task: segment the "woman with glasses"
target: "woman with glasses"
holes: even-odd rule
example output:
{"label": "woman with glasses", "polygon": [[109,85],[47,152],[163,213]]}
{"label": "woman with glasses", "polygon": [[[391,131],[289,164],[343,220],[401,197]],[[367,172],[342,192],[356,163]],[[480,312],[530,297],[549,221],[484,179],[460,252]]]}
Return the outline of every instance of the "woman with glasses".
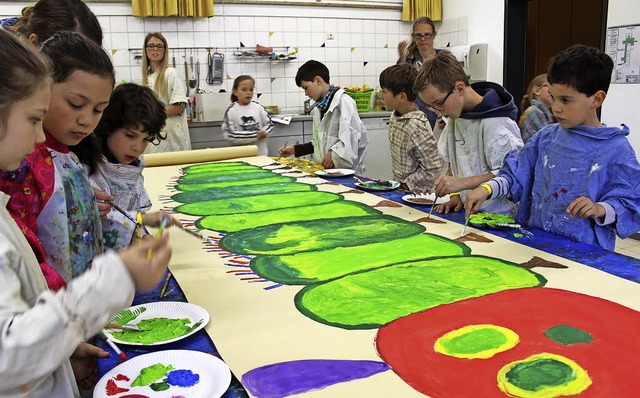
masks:
{"label": "woman with glasses", "polygon": [[[430,18],[425,16],[415,20],[412,26],[411,37],[411,41],[408,45],[406,41],[401,41],[398,45],[398,49],[399,57],[398,64],[407,63],[417,68],[421,66],[425,60],[432,58],[442,50],[435,49],[433,45],[437,33],[435,28],[435,24]],[[427,107],[423,100],[418,96],[415,101],[418,108],[426,114],[430,124],[437,139],[444,126],[435,126],[438,119],[438,115]],[[439,130],[437,135],[435,130]]]}
{"label": "woman with glasses", "polygon": [[168,66],[168,46],[165,37],[160,33],[147,33],[144,42],[145,55],[142,59],[142,81],[144,85],[153,89],[159,100],[163,103],[167,115],[166,124],[161,134],[167,137],[158,145],[149,145],[144,153],[154,153],[190,150],[191,146],[185,109],[187,101],[186,89],[175,68]]}

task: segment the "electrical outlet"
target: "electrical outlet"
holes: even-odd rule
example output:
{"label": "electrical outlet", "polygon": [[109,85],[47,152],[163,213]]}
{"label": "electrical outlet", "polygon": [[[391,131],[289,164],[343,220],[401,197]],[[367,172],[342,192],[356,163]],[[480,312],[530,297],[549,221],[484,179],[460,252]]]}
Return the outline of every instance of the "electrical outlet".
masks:
{"label": "electrical outlet", "polygon": [[335,38],[334,33],[332,32],[327,32],[326,35],[326,40],[334,40]]}

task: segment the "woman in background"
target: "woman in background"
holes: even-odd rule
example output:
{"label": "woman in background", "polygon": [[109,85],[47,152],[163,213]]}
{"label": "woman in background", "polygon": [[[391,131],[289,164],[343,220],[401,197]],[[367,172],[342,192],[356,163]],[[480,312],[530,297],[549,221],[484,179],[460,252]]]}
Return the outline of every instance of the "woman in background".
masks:
{"label": "woman in background", "polygon": [[159,145],[149,145],[144,153],[154,153],[191,150],[191,145],[185,109],[187,101],[186,90],[174,67],[168,67],[168,47],[166,39],[161,33],[156,32],[147,34],[144,41],[144,47],[145,55],[142,61],[142,85],[151,87],[165,107],[167,118],[165,126],[161,134],[166,137]]}
{"label": "woman in background", "polygon": [[[411,41],[408,45],[406,41],[401,41],[398,45],[399,58],[397,64],[406,63],[418,68],[422,65],[424,61],[433,57],[442,50],[434,48],[434,41],[437,34],[434,23],[430,18],[425,16],[415,20],[412,26],[411,37]],[[418,96],[415,102],[419,109],[425,113],[434,132],[436,135],[436,127],[440,127],[436,139],[438,138],[444,126],[436,126],[436,120],[438,120],[438,115],[427,107],[423,100]]]}

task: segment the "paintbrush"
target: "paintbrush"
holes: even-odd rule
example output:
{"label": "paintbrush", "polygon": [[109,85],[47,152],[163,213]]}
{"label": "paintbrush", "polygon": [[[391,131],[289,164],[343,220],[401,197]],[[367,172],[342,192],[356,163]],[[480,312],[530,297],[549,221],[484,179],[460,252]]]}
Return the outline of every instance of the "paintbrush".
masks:
{"label": "paintbrush", "polygon": [[[162,216],[161,222],[158,228],[157,234],[156,235],[156,239],[158,239],[161,237],[168,222],[168,217],[166,214]],[[152,250],[153,249],[149,248],[147,254],[147,262],[151,261],[152,254]]]}
{"label": "paintbrush", "polygon": [[431,216],[436,205],[436,203],[438,199],[437,195],[436,195],[433,203],[427,216],[428,219]]}
{"label": "paintbrush", "polygon": [[118,346],[108,337],[103,333],[101,332],[100,334],[102,337],[111,348],[118,354],[120,358],[126,361],[128,358],[126,354],[120,350]]}
{"label": "paintbrush", "polygon": [[354,178],[356,181],[362,185],[365,185],[365,187],[367,183],[356,176],[354,176]]}
{"label": "paintbrush", "polygon": [[365,176],[360,176],[363,178],[370,181],[381,183],[386,183],[387,181],[385,180],[377,179]]}
{"label": "paintbrush", "polygon": [[[285,141],[285,143],[282,148],[283,149],[285,149],[288,143],[288,141]],[[278,156],[277,162],[280,162],[280,160],[282,156],[282,154],[280,154],[279,158]]]}
{"label": "paintbrush", "polygon": [[461,232],[460,237],[464,236],[466,230],[470,217],[468,218],[466,218],[464,223],[463,228]]}
{"label": "paintbrush", "polygon": [[183,226],[179,225],[174,225],[180,228],[182,230],[188,233],[193,236],[197,237],[203,241],[205,241],[207,240],[205,236],[202,235],[197,232],[191,230]]}
{"label": "paintbrush", "polygon": [[107,323],[104,328],[105,329],[114,329],[129,330],[140,331],[140,329],[137,325],[131,324],[130,324],[129,324]]}
{"label": "paintbrush", "polygon": [[159,298],[163,298],[164,294],[165,296],[166,289],[168,285],[169,280],[173,274],[169,271],[167,275],[162,288],[160,294]]}

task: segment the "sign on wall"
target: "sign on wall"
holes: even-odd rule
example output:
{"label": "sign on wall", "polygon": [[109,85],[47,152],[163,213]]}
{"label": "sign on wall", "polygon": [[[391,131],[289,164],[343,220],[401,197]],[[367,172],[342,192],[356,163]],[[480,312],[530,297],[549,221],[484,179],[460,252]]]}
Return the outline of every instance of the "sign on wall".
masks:
{"label": "sign on wall", "polygon": [[612,78],[612,83],[625,84],[627,83],[636,84],[640,83],[640,46],[636,48],[637,43],[640,39],[640,25],[624,25],[626,26],[609,27],[607,30],[607,46],[606,51],[614,61],[614,72]]}

